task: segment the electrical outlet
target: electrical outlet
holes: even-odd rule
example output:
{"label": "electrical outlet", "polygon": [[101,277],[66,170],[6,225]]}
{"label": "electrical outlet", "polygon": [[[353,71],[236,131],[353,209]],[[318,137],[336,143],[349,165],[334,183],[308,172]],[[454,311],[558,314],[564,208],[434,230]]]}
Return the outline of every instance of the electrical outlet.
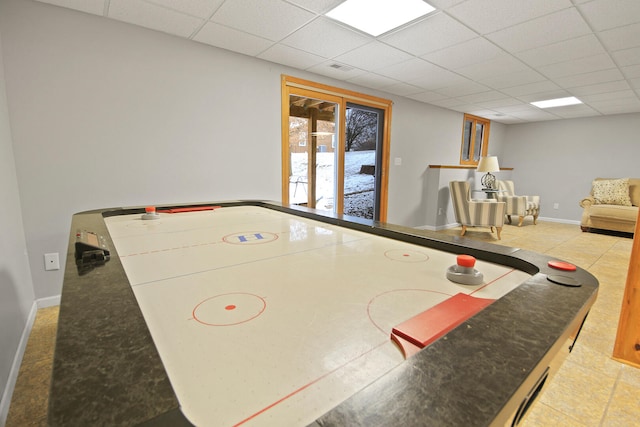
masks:
{"label": "electrical outlet", "polygon": [[438,209],[438,214],[439,216],[443,214],[443,209],[441,208]]}
{"label": "electrical outlet", "polygon": [[60,268],[59,255],[58,253],[46,253],[48,254],[44,254],[45,270],[49,271],[52,270],[59,270]]}
{"label": "electrical outlet", "polygon": [[554,203],[553,205],[553,209],[557,210],[558,208],[559,210],[559,203]]}
{"label": "electrical outlet", "polygon": [[394,160],[394,165],[398,166],[402,165],[402,158],[398,157],[397,156]]}

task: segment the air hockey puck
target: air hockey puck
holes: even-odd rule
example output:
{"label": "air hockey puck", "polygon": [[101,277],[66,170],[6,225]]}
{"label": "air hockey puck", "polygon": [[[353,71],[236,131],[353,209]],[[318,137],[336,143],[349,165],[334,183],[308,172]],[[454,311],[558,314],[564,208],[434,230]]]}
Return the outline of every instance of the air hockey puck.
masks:
{"label": "air hockey puck", "polygon": [[156,208],[153,206],[147,206],[145,209],[145,213],[141,216],[142,220],[155,220],[159,219],[160,215],[156,212]]}
{"label": "air hockey puck", "polygon": [[548,280],[556,284],[557,284],[570,287],[580,287],[581,285],[582,284],[575,279],[571,277],[564,276],[558,275],[549,275],[548,274],[547,279]]}
{"label": "air hockey puck", "polygon": [[567,262],[553,260],[548,262],[548,266],[555,269],[566,271],[576,271],[576,266]]}

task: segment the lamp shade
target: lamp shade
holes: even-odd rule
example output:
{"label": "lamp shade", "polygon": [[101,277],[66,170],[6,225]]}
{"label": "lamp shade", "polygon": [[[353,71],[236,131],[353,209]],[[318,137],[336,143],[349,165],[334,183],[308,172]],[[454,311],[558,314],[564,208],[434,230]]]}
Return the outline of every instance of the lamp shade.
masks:
{"label": "lamp shade", "polygon": [[478,172],[495,172],[500,171],[500,169],[498,161],[497,156],[488,156],[484,157],[481,157],[478,164],[477,169]]}

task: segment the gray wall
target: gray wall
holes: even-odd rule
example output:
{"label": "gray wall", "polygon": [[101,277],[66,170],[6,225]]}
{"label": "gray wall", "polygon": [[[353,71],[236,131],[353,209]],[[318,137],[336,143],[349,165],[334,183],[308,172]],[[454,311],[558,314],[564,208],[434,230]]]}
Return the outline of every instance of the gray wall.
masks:
{"label": "gray wall", "polygon": [[[599,177],[640,177],[640,113],[600,117],[560,120],[507,126],[501,162],[514,167],[513,176],[518,194],[537,194],[541,196],[541,217],[559,219],[576,222],[580,221],[582,210],[579,206],[579,201],[590,193],[592,179]],[[559,209],[553,210],[554,203],[559,203]]]}
{"label": "gray wall", "polygon": [[0,405],[0,425],[3,425],[7,414],[12,386],[9,376],[34,300],[33,286],[26,254],[27,252],[20,207],[20,200],[13,151],[8,108],[5,90],[4,68],[2,58],[2,39],[0,35],[0,202],[0,262],[0,391],[2,398]]}

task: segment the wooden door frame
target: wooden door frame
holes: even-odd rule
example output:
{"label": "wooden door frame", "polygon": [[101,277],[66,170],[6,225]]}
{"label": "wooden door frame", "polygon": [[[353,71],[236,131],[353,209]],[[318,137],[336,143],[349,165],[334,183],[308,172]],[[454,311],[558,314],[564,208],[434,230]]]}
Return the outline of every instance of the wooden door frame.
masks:
{"label": "wooden door frame", "polygon": [[[392,101],[385,99],[348,90],[306,80],[286,75],[281,75],[281,92],[282,96],[281,111],[282,143],[282,204],[289,205],[289,172],[290,168],[289,147],[289,95],[294,94],[300,94],[305,96],[316,97],[336,97],[340,98],[339,109],[339,123],[340,129],[338,133],[338,158],[336,166],[339,170],[344,171],[344,157],[346,114],[346,106],[347,102],[373,107],[384,111],[383,132],[382,155],[380,188],[375,189],[380,193],[379,220],[386,223],[388,204],[388,178],[390,147]],[[338,173],[336,201],[336,210],[340,214],[344,211],[344,173]]]}

